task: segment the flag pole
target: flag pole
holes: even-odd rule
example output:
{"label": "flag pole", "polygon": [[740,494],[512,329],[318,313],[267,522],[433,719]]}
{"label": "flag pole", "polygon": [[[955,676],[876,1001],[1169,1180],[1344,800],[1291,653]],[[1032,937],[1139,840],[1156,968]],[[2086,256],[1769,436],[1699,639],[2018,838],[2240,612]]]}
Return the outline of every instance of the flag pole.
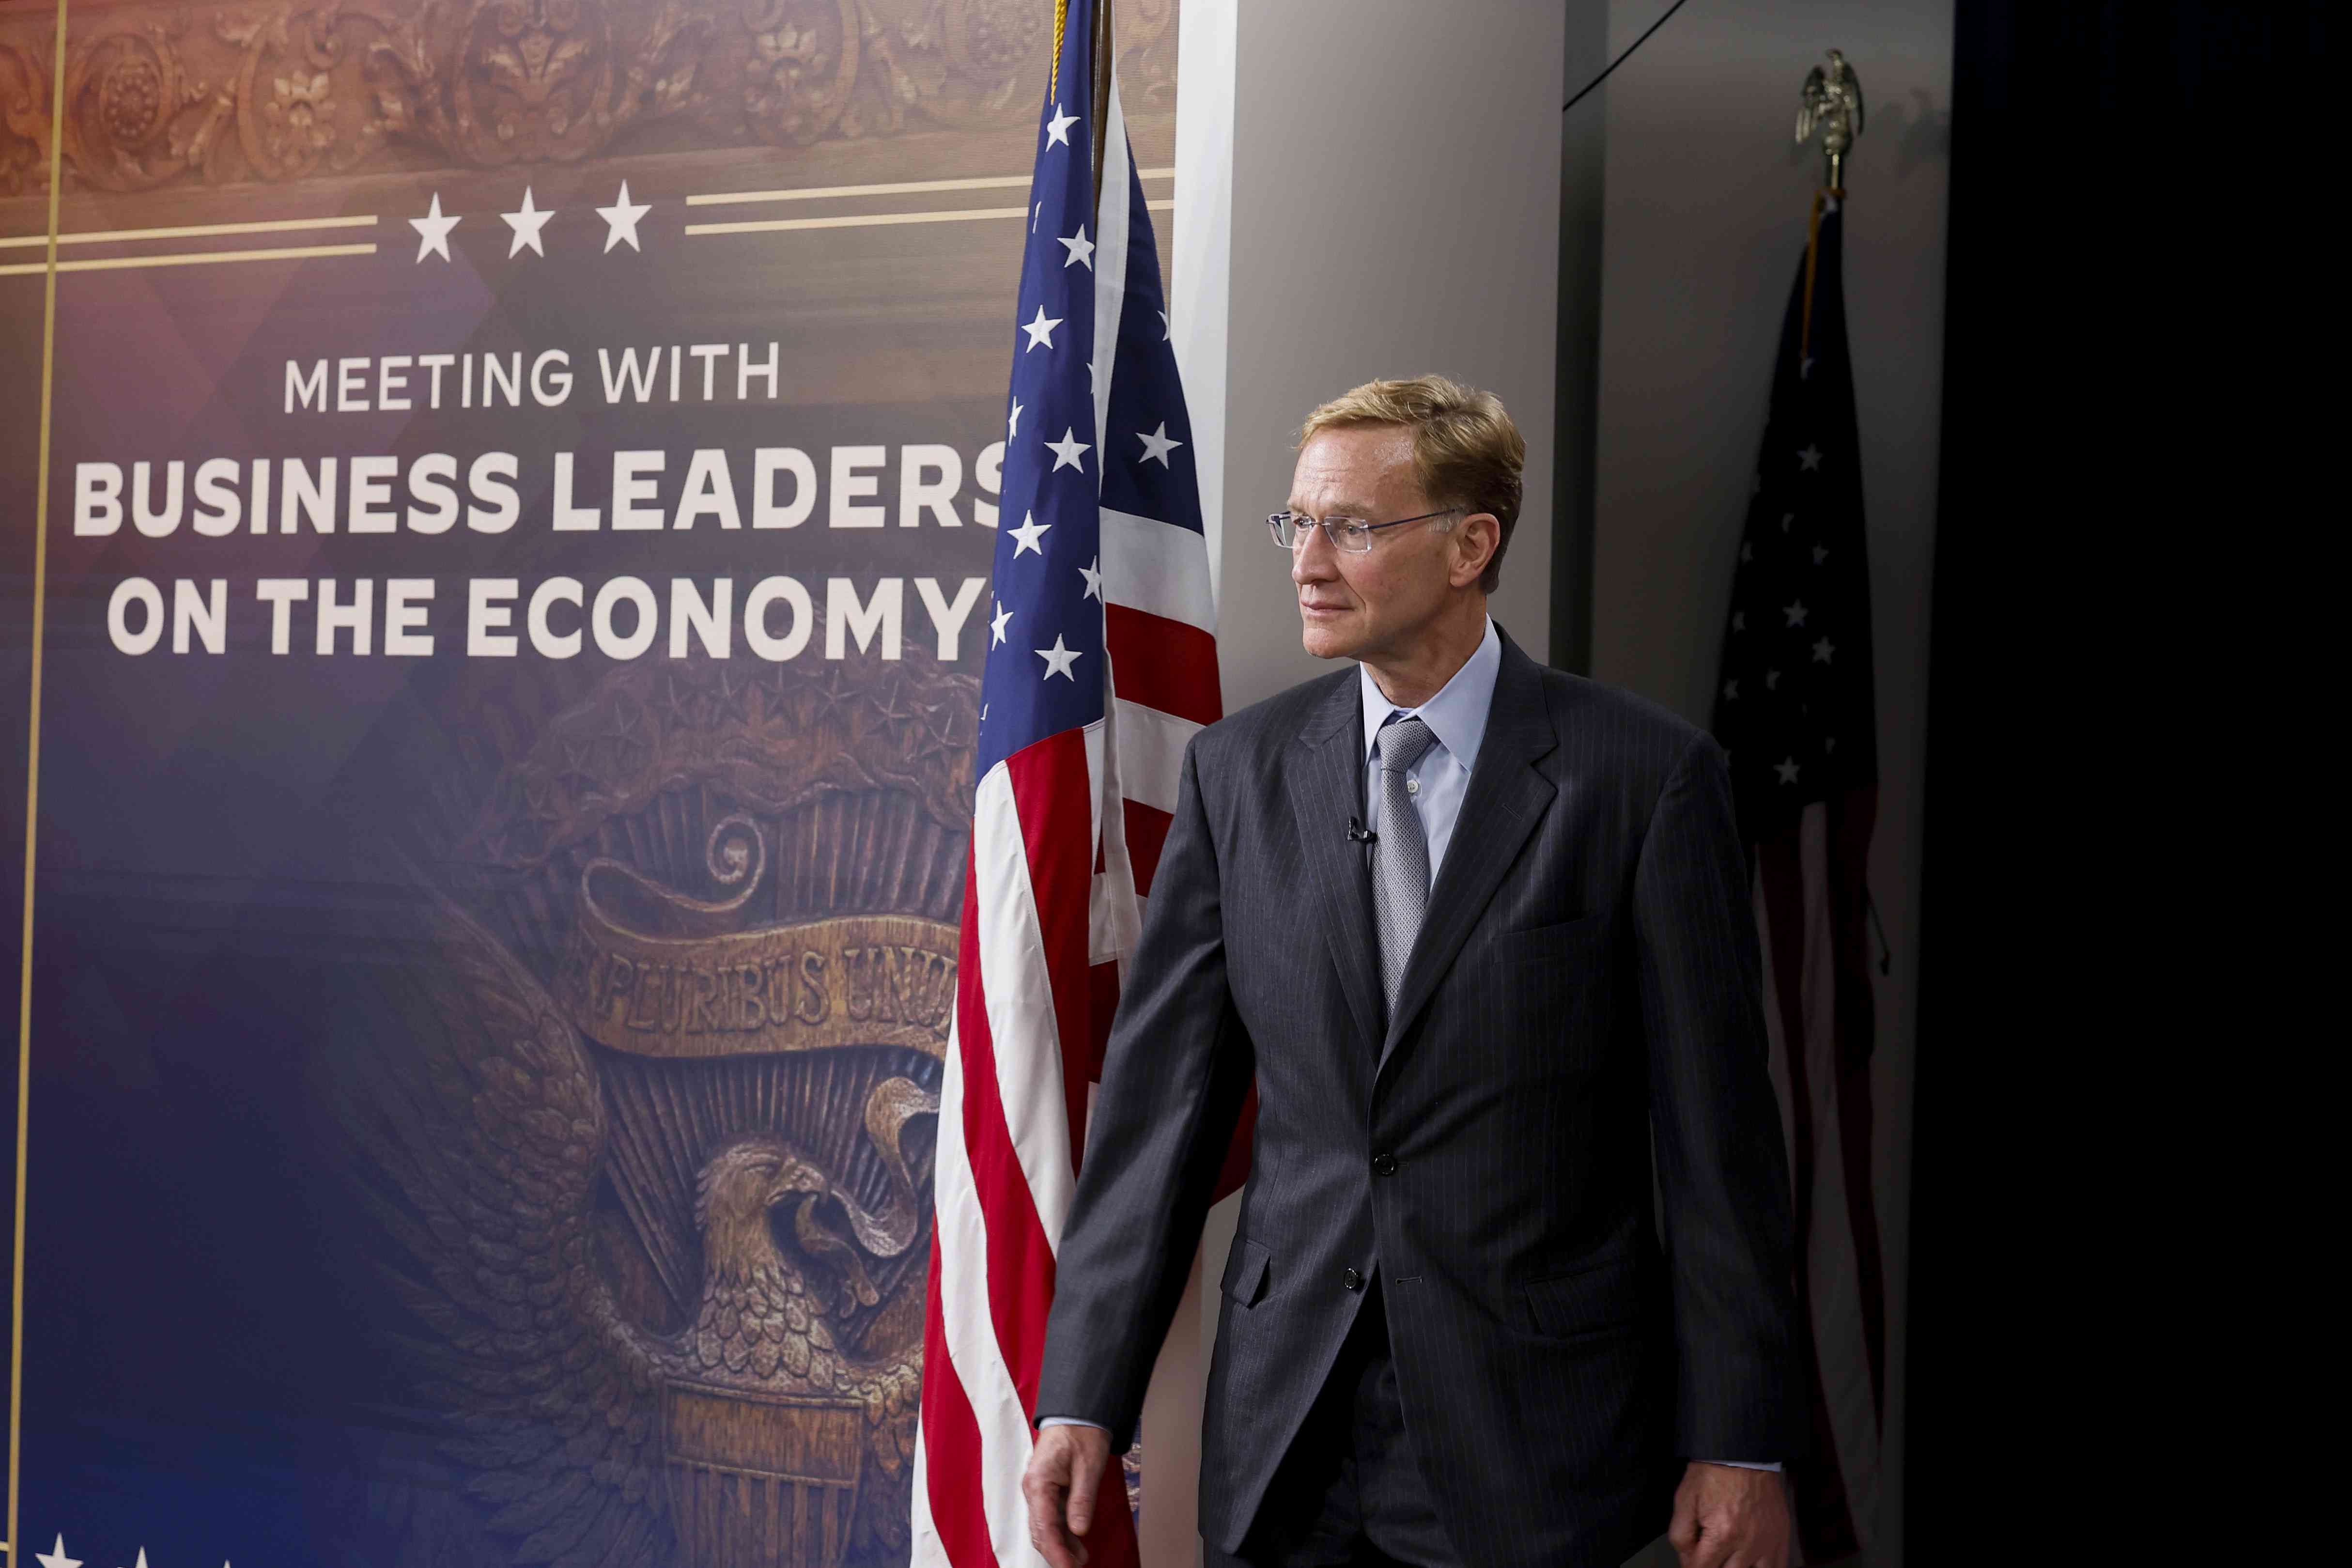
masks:
{"label": "flag pole", "polygon": [[[1820,226],[1826,200],[1832,193],[1829,188],[1818,189],[1812,198],[1804,264],[1803,304],[1801,331],[1800,363],[1803,363],[1810,355],[1810,332],[1812,315]],[[1834,194],[1842,196],[1842,189]]]}
{"label": "flag pole", "polygon": [[1113,63],[1112,0],[1098,0],[1092,17],[1092,98],[1091,108],[1092,146],[1096,211],[1099,214],[1101,175],[1104,161]]}

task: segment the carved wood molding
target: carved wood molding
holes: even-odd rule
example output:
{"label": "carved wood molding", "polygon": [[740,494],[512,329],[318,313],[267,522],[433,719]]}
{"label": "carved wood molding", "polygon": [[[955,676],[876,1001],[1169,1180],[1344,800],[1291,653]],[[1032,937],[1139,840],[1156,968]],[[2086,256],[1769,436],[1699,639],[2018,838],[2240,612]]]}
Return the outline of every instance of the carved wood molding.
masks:
{"label": "carved wood molding", "polygon": [[[136,193],[174,184],[282,184],[323,175],[572,162],[609,153],[803,146],[824,139],[889,136],[917,125],[974,130],[1015,125],[1030,114],[1051,46],[1050,0],[288,0],[266,8],[197,3],[111,6],[76,17],[68,39],[63,139],[67,187]],[[35,14],[0,15],[0,196],[47,191],[54,29]],[[1172,108],[1175,0],[1125,0],[1118,11],[1122,85],[1131,109]]]}

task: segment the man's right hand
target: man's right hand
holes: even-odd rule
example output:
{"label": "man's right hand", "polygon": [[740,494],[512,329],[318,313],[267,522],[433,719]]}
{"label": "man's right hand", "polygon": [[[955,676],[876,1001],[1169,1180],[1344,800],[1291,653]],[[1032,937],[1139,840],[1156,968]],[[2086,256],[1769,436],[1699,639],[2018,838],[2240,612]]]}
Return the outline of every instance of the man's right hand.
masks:
{"label": "man's right hand", "polygon": [[1097,1426],[1058,1425],[1042,1428],[1022,1481],[1033,1544],[1053,1568],[1080,1568],[1089,1557],[1082,1538],[1090,1531],[1103,1479],[1110,1460],[1108,1434]]}

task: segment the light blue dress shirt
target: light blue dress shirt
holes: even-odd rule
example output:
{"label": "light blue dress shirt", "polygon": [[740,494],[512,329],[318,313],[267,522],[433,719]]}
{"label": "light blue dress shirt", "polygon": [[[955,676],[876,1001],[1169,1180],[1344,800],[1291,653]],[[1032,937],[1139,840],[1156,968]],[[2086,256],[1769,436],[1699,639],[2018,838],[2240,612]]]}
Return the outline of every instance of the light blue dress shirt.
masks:
{"label": "light blue dress shirt", "polygon": [[1500,638],[1489,617],[1480,645],[1437,694],[1416,708],[1400,709],[1382,693],[1369,665],[1359,665],[1365,748],[1366,827],[1377,834],[1381,795],[1374,748],[1379,731],[1393,714],[1421,718],[1435,738],[1407,773],[1407,789],[1420,816],[1428,848],[1433,887],[1450,842],[1487,722],[1500,663]]}
{"label": "light blue dress shirt", "polygon": [[[1366,827],[1377,834],[1381,794],[1373,775],[1377,765],[1373,748],[1380,728],[1394,714],[1421,717],[1435,739],[1407,773],[1407,789],[1420,817],[1427,844],[1433,887],[1450,843],[1487,724],[1500,664],[1500,637],[1489,616],[1480,645],[1437,694],[1416,708],[1401,710],[1381,692],[1369,665],[1358,666],[1365,741]],[[1040,1426],[1097,1424],[1070,1417],[1046,1416]],[[1781,1465],[1717,1460],[1738,1468],[1779,1470]]]}

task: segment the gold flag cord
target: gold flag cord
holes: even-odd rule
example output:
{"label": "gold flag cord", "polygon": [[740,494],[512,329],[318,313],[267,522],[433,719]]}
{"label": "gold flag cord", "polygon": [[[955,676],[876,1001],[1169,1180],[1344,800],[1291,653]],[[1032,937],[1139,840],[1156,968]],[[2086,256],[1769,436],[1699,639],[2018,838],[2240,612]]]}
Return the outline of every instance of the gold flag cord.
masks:
{"label": "gold flag cord", "polygon": [[1067,0],[1055,0],[1053,37],[1053,52],[1049,80],[1049,97],[1058,97],[1058,68],[1065,39],[1068,5]]}

